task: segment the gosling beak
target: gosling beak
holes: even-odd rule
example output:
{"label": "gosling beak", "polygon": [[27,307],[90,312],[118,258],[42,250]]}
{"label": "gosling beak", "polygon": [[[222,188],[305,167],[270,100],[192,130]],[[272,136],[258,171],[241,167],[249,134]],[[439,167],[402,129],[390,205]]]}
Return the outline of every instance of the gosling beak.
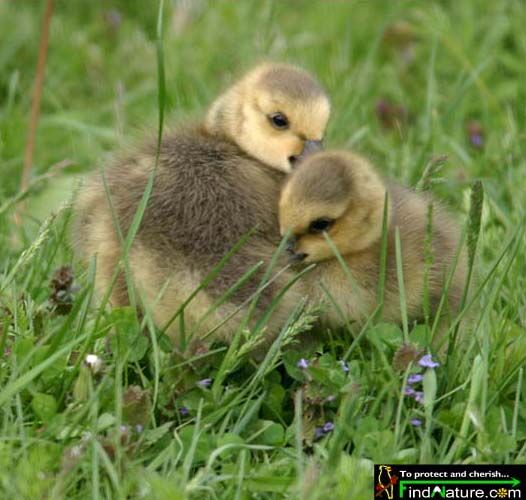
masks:
{"label": "gosling beak", "polygon": [[307,257],[307,253],[296,253],[295,247],[297,242],[297,238],[295,236],[291,236],[287,241],[286,248],[285,246],[286,251],[289,255],[289,261],[294,264],[300,263],[302,261]]}
{"label": "gosling beak", "polygon": [[323,150],[323,140],[306,140],[302,151],[299,155],[290,157],[290,162],[293,168],[297,166],[304,159],[312,154]]}
{"label": "gosling beak", "polygon": [[316,152],[323,150],[323,141],[321,140],[306,140],[304,144],[304,147],[302,152],[299,156],[301,157],[299,158],[304,158]]}
{"label": "gosling beak", "polygon": [[285,249],[288,254],[291,255],[295,253],[295,247],[297,240],[296,236],[289,236],[286,243]]}

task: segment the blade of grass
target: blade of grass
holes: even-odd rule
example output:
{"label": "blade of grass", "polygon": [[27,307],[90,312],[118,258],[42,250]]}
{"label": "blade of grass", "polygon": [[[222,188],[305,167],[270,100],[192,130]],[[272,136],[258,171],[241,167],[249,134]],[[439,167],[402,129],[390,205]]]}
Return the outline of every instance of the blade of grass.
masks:
{"label": "blade of grass", "polygon": [[395,251],[396,257],[397,277],[400,301],[400,308],[402,317],[402,321],[404,338],[404,342],[408,344],[409,340],[408,317],[404,278],[403,269],[403,264],[402,251],[399,228],[398,225],[395,229]]}

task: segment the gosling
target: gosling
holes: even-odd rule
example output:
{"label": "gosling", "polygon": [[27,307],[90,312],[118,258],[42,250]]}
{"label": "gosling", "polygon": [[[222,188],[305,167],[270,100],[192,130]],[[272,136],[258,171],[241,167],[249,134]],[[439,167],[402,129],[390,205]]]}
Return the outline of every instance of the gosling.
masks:
{"label": "gosling", "polygon": [[[280,240],[277,212],[280,189],[286,173],[310,154],[320,149],[330,112],[329,99],[319,83],[306,71],[290,65],[265,63],[253,69],[213,102],[203,123],[179,128],[163,137],[152,190],[138,230],[128,255],[128,266],[133,284],[143,308],[149,309],[156,324],[178,342],[183,338],[180,319],[173,316],[198,288],[205,278],[241,238],[252,231],[252,235],[207,287],[199,291],[184,308],[184,338],[218,338],[228,341],[240,325],[249,300],[259,289],[266,265]],[[109,300],[114,307],[129,305],[129,291],[123,268],[121,236],[126,237],[156,162],[156,146],[152,143],[123,158],[90,179],[82,190],[76,205],[75,244],[79,256],[85,260],[96,254],[97,261],[95,285],[100,297],[109,289],[116,269],[120,269]],[[291,290],[280,302],[268,325],[269,332],[276,333],[298,304],[299,297]],[[257,314],[261,315],[281,288],[292,278],[293,273],[285,271],[264,288],[259,297]],[[232,293],[232,288],[249,269],[261,262],[265,264]]]}
{"label": "gosling", "polygon": [[[444,292],[447,298],[441,309],[443,315],[458,311],[466,275],[465,249],[460,246],[460,229],[444,208],[428,194],[413,191],[383,179],[366,159],[349,152],[337,151],[316,153],[305,160],[289,178],[282,191],[279,204],[279,218],[281,235],[290,235],[289,248],[291,259],[304,265],[318,263],[313,271],[304,278],[304,287],[312,301],[332,304],[322,319],[331,326],[340,326],[349,321],[362,325],[377,310],[381,263],[385,200],[387,199],[385,287],[381,311],[383,320],[400,323],[402,317],[396,255],[396,229],[399,231],[404,288],[407,314],[409,321],[425,319],[424,298],[427,294],[430,314],[436,314]],[[426,261],[426,230],[428,226],[428,208],[431,203],[432,209],[431,243],[427,246],[431,251],[431,262]],[[328,241],[332,242],[348,268],[352,279],[345,273]],[[450,283],[444,290],[450,275]]]}

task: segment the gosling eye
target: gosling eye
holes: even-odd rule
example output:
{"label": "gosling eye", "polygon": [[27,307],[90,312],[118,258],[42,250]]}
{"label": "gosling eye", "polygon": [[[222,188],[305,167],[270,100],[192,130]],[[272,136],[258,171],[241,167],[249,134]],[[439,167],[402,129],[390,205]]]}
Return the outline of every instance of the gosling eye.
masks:
{"label": "gosling eye", "polygon": [[308,232],[312,234],[317,234],[325,232],[329,230],[332,225],[334,221],[328,218],[320,218],[311,222],[309,226]]}
{"label": "gosling eye", "polygon": [[289,123],[288,118],[282,113],[278,112],[272,114],[268,116],[268,118],[270,122],[273,127],[279,130],[285,130],[289,128]]}

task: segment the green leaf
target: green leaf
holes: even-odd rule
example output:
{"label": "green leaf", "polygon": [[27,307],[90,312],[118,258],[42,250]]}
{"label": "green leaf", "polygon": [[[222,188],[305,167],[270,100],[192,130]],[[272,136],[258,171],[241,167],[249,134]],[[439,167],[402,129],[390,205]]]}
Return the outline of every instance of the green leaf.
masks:
{"label": "green leaf", "polygon": [[[232,433],[225,433],[217,439],[217,448],[229,445],[242,445],[246,443],[239,435]],[[219,456],[223,459],[227,459],[233,456],[237,456],[239,453],[239,447],[234,446],[221,452]]]}
{"label": "green leaf", "polygon": [[366,335],[370,342],[380,349],[384,350],[386,347],[395,348],[399,346],[403,343],[403,334],[400,328],[396,325],[392,323],[379,323],[367,330]]}
{"label": "green leaf", "polygon": [[430,419],[431,417],[432,411],[436,397],[437,389],[437,382],[436,373],[434,369],[427,369],[424,375],[423,380],[424,402],[423,402],[426,414],[426,418]]}
{"label": "green leaf", "polygon": [[159,331],[158,335],[158,339],[159,347],[163,352],[168,353],[172,353],[174,349],[173,343],[172,342],[170,338],[165,334]]}
{"label": "green leaf", "polygon": [[165,477],[150,471],[147,476],[147,480],[149,487],[151,490],[151,498],[157,500],[186,500],[188,497],[185,491],[182,479],[177,474],[173,474],[168,477]]}
{"label": "green leaf", "polygon": [[305,376],[303,370],[297,367],[298,361],[302,358],[302,354],[297,351],[290,350],[283,354],[283,362],[287,372],[291,377],[299,381],[305,381]]}
{"label": "green leaf", "polygon": [[114,415],[107,413],[102,413],[97,420],[97,431],[101,432],[107,429],[113,425],[114,425],[116,421],[116,417]]}
{"label": "green leaf", "polygon": [[267,390],[267,394],[263,402],[264,410],[271,410],[268,412],[271,416],[273,412],[278,415],[281,414],[282,407],[286,392],[282,385],[278,383],[273,383],[268,386]]}
{"label": "green leaf", "polygon": [[261,435],[259,435],[257,439],[258,443],[271,446],[279,446],[283,444],[285,436],[285,430],[282,425],[274,422],[265,421],[261,421],[263,425],[267,426]]}
{"label": "green leaf", "polygon": [[34,347],[34,343],[33,339],[27,338],[19,338],[14,345],[13,351],[17,358],[19,363],[23,361]]}
{"label": "green leaf", "polygon": [[[205,462],[212,452],[216,448],[213,437],[204,431],[201,431],[198,439],[193,458],[193,463],[200,463]],[[185,427],[179,431],[179,435],[184,447],[184,452],[186,455],[191,447],[194,432],[197,432],[194,424],[189,426]]]}
{"label": "green leaf", "polygon": [[143,437],[146,443],[152,444],[156,442],[162,438],[165,434],[169,432],[174,422],[167,422],[162,425],[153,429],[149,429],[143,432]]}
{"label": "green leaf", "polygon": [[42,393],[35,393],[32,399],[32,403],[31,404],[34,412],[42,421],[47,422],[55,416],[57,412],[58,404],[56,400],[53,396]]}
{"label": "green leaf", "polygon": [[144,357],[149,345],[147,338],[142,333],[135,309],[131,307],[118,308],[113,309],[109,316],[109,321],[112,325],[114,329],[114,333],[110,338],[110,343],[112,350],[119,359],[134,362],[138,361]]}
{"label": "green leaf", "polygon": [[412,342],[422,347],[427,348],[430,346],[431,337],[430,334],[430,329],[427,325],[419,324],[414,327],[410,334],[411,343]]}
{"label": "green leaf", "polygon": [[142,359],[145,355],[148,349],[149,345],[149,340],[143,335],[141,334],[136,337],[136,339],[131,345],[130,349],[130,353],[128,357],[128,362],[136,362]]}
{"label": "green leaf", "polygon": [[[50,488],[56,480],[56,466],[60,461],[62,451],[59,445],[52,443],[44,443],[36,442],[28,448],[26,453],[20,456],[20,460],[16,461],[14,473],[11,480],[15,482],[17,494],[13,498],[21,498],[25,499],[50,498]],[[3,494],[1,498],[7,498]]]}
{"label": "green leaf", "polygon": [[517,442],[512,435],[502,433],[497,433],[491,436],[491,448],[492,452],[502,454],[512,453],[517,447]]}
{"label": "green leaf", "polygon": [[89,396],[91,374],[88,367],[83,365],[80,368],[78,376],[73,388],[73,394],[74,400],[78,402],[87,400]]}

